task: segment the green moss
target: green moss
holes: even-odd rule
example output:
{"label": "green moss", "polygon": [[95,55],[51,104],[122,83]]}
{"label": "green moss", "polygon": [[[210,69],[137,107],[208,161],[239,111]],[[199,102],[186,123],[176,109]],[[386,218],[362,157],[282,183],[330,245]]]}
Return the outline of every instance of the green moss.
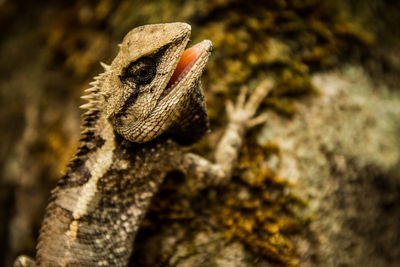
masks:
{"label": "green moss", "polygon": [[270,145],[263,147],[254,144],[244,148],[239,163],[239,170],[233,180],[219,197],[220,201],[213,207],[215,216],[217,216],[220,223],[224,226],[227,240],[239,240],[247,246],[249,250],[253,252],[256,257],[265,257],[285,265],[286,266],[295,266],[297,262],[295,248],[289,238],[289,236],[295,233],[300,233],[304,227],[306,220],[301,218],[296,214],[295,209],[304,205],[298,198],[288,192],[287,187],[290,186],[285,179],[279,177],[272,171],[266,167],[266,163],[271,155],[279,155],[279,149],[277,145]]}
{"label": "green moss", "polygon": [[[210,89],[212,99],[213,94],[218,94],[216,104],[222,98],[232,98],[236,95],[239,87],[263,76],[271,76],[276,78],[276,86],[267,102],[273,108],[285,114],[293,114],[293,107],[287,99],[283,100],[275,98],[294,98],[300,95],[305,95],[316,92],[311,83],[309,75],[314,70],[334,67],[347,57],[354,47],[372,46],[374,38],[369,34],[348,20],[344,8],[340,8],[334,1],[255,1],[243,3],[238,1],[215,1],[212,9],[202,12],[199,21],[204,22],[199,33],[195,35],[195,40],[205,38],[212,39],[215,48],[205,78]],[[223,111],[218,107],[216,112],[210,111],[212,119],[219,120],[212,116]],[[354,41],[349,43],[349,39]]]}

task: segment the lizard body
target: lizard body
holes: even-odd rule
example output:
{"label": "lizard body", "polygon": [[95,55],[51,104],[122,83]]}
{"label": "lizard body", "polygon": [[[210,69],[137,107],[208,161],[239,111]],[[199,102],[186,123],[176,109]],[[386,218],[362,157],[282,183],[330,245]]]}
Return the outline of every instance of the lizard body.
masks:
{"label": "lizard body", "polygon": [[176,169],[196,177],[202,185],[226,183],[230,178],[246,129],[266,120],[264,116],[253,118],[258,106],[267,93],[267,84],[260,85],[246,102],[246,91],[241,92],[236,106],[229,102],[227,106],[230,120],[227,131],[216,149],[214,164],[197,155],[183,151],[180,146],[195,143],[208,129],[208,118],[200,78],[211,51],[211,42],[206,40],[184,51],[190,37],[190,25],[183,23],[167,23],[142,26],[134,29],[126,35],[120,46],[120,51],[109,67],[104,64],[105,72],[96,77],[85,97],[89,102],[82,107],[87,109],[83,121],[82,143],[75,158],[70,163],[65,174],[52,192],[40,232],[35,262],[24,256],[18,257],[13,266],[126,266],[133,248],[133,240],[151,199],[157,190],[167,172]]}

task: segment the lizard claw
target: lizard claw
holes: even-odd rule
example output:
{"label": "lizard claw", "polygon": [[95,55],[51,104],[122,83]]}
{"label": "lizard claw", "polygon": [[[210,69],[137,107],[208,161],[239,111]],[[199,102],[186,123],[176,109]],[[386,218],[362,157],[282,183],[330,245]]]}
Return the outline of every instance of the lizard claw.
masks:
{"label": "lizard claw", "polygon": [[246,128],[252,128],[258,125],[262,124],[266,122],[268,118],[268,114],[266,113],[267,112],[263,113],[258,116],[253,118],[246,122]]}
{"label": "lizard claw", "polygon": [[269,93],[273,86],[272,81],[268,79],[264,79],[266,80],[261,81],[254,91],[250,96],[248,101],[246,104],[245,108],[249,110],[253,113],[253,117],[256,112],[258,108],[261,103]]}
{"label": "lizard claw", "polygon": [[226,113],[228,114],[232,114],[234,112],[235,108],[233,102],[231,100],[227,100],[225,104],[226,108]]}
{"label": "lizard claw", "polygon": [[240,90],[237,100],[236,107],[241,109],[244,108],[245,104],[246,97],[248,94],[249,88],[245,85],[241,87]]}

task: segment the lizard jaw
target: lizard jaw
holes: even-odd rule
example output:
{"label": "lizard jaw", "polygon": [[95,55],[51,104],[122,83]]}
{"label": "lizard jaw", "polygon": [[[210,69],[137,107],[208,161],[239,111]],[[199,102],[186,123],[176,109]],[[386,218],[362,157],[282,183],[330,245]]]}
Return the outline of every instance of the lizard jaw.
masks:
{"label": "lizard jaw", "polygon": [[181,57],[169,81],[160,98],[160,100],[168,95],[173,89],[177,87],[182,83],[184,83],[187,78],[195,73],[195,75],[200,76],[207,62],[211,52],[212,48],[212,44],[210,40],[205,40],[187,49],[183,52]]}

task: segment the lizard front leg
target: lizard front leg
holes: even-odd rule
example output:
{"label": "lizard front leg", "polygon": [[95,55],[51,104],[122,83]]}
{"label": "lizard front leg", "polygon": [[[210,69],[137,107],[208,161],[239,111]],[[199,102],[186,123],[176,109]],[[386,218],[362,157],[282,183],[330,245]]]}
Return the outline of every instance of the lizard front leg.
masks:
{"label": "lizard front leg", "polygon": [[246,101],[249,89],[245,86],[241,88],[236,104],[234,104],[229,100],[226,105],[229,122],[226,130],[222,138],[218,144],[215,153],[215,163],[211,162],[204,158],[193,153],[187,153],[183,152],[178,155],[179,159],[177,160],[178,164],[177,168],[185,174],[196,178],[194,187],[196,187],[195,190],[203,188],[209,185],[220,185],[228,183],[231,178],[233,170],[237,162],[240,150],[242,146],[244,136],[247,130],[266,121],[266,114],[255,116],[258,107],[270,91],[272,84],[269,80],[263,80],[250,95]]}

